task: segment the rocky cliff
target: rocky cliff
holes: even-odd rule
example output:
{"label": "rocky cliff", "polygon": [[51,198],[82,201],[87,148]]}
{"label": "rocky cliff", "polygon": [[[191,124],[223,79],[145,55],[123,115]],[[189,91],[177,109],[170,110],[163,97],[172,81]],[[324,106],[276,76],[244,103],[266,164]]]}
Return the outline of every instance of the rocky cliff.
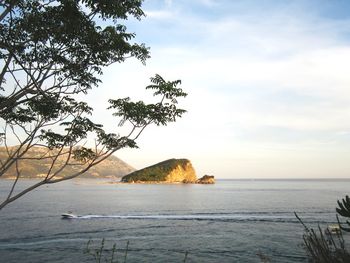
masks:
{"label": "rocky cliff", "polygon": [[126,182],[130,183],[135,182],[139,183],[146,182],[152,182],[175,183],[195,183],[196,179],[197,179],[195,171],[190,161],[186,159],[170,159],[134,172],[127,175],[122,178],[122,182]]}

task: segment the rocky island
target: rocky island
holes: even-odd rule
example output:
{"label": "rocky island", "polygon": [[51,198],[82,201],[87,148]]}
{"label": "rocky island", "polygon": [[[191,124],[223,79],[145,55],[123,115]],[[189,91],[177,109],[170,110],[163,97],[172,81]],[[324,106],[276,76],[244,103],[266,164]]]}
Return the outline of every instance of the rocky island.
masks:
{"label": "rocky island", "polygon": [[214,176],[206,175],[203,176],[203,177],[197,180],[196,179],[196,183],[201,184],[214,184],[215,182]]}
{"label": "rocky island", "polygon": [[128,183],[192,183],[207,184],[211,184],[215,183],[214,176],[205,176],[199,179],[198,180],[194,169],[191,163],[188,159],[171,159],[164,161],[131,173],[123,177],[122,178],[121,182]]}

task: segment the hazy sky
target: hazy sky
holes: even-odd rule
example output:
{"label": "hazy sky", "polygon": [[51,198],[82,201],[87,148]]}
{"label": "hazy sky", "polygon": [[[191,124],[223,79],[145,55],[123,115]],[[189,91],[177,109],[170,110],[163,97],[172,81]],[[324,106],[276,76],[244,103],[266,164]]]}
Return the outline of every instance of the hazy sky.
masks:
{"label": "hazy sky", "polygon": [[144,42],[151,47],[151,58],[145,66],[135,60],[112,66],[104,71],[103,84],[87,97],[96,104],[96,116],[112,131],[117,123],[104,112],[107,99],[128,96],[138,99],[153,99],[145,95],[144,87],[149,84],[149,77],[157,73],[169,80],[181,79],[183,89],[189,93],[189,97],[179,102],[188,112],[181,120],[166,127],[153,127],[146,130],[138,142],[140,150],[122,150],[116,155],[138,169],[169,158],[189,158],[200,176],[211,173],[218,178],[249,178],[350,177],[350,1],[294,0],[289,1],[241,0],[148,0],[143,4],[147,15],[141,22],[130,20],[127,28],[137,34],[137,41]]}

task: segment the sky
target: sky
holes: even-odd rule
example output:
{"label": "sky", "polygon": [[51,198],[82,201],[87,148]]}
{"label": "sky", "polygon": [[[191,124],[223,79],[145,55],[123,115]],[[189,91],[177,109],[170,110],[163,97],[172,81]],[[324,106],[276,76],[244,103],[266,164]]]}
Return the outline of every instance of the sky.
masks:
{"label": "sky", "polygon": [[145,66],[133,59],[106,68],[99,88],[87,95],[95,108],[95,117],[111,131],[116,131],[117,122],[105,112],[108,98],[130,97],[136,100],[154,101],[143,88],[149,84],[149,78],[157,73],[167,80],[181,79],[183,88],[189,96],[179,101],[179,106],[189,111],[180,120],[165,127],[148,127],[138,141],[139,149],[124,149],[115,154],[134,167],[139,169],[170,158],[187,158],[191,161],[199,176],[207,174],[220,178],[350,178],[350,1],[342,0],[293,1],[243,0],[145,0],[143,8],[147,16],[140,21],[130,19],[127,23],[128,30],[137,34],[136,41],[146,43],[151,49],[151,57]]}

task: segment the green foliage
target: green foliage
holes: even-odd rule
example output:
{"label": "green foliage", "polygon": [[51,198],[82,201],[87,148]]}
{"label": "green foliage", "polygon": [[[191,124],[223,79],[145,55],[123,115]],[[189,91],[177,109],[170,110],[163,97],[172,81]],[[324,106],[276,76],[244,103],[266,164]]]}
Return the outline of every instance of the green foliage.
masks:
{"label": "green foliage", "polygon": [[345,245],[344,240],[341,234],[334,237],[331,233],[324,234],[320,226],[317,231],[310,229],[303,237],[305,247],[311,262],[324,263],[330,263],[328,262],[337,263],[344,263],[349,262],[350,258],[349,252],[345,249]]}
{"label": "green foliage", "polygon": [[[17,63],[27,66],[38,66],[53,65],[59,68],[58,77],[63,78],[67,77],[81,87],[80,91],[97,84],[99,80],[94,73],[102,74],[101,67],[116,62],[123,62],[126,56],[132,55],[144,62],[150,55],[144,44],[134,44],[129,42],[136,34],[126,32],[126,27],[118,22],[132,16],[140,19],[144,14],[141,8],[142,1],[137,0],[125,1],[82,1],[60,0],[55,1],[23,0],[2,1],[1,7],[10,12],[1,22],[0,37],[1,57],[6,58],[13,56]],[[102,23],[98,23],[99,18],[109,22],[102,28]]]}
{"label": "green foliage", "polygon": [[[346,197],[342,199],[342,202],[338,201],[340,200],[337,201],[339,208],[336,208],[337,213],[343,217],[350,218],[350,199],[348,195],[346,195]],[[337,218],[339,225],[341,229],[347,232],[350,232],[350,228],[348,227],[344,227],[340,222],[338,216],[337,217]],[[350,222],[347,220],[346,219],[346,223],[349,227],[350,226]]]}
{"label": "green foliage", "polygon": [[[306,226],[297,214],[295,213],[296,218],[298,219],[300,223],[304,226],[305,232],[303,236],[303,241],[304,247],[306,251],[310,262],[321,263],[326,263],[330,262],[335,263],[345,263],[350,262],[350,253],[346,248],[344,239],[341,230],[350,232],[350,228],[343,227],[339,221],[338,215],[337,214],[337,218],[339,225],[340,230],[333,234],[328,227],[324,232],[320,226],[318,226],[318,230],[315,230]],[[341,202],[339,200],[337,201],[339,208],[336,208],[337,213],[344,217],[350,218],[350,199],[347,195]],[[349,221],[345,222],[350,225]]]}
{"label": "green foliage", "polygon": [[164,95],[166,99],[171,99],[172,103],[176,103],[176,99],[174,98],[180,97],[184,97],[188,95],[186,93],[182,91],[182,89],[177,88],[176,89],[177,85],[181,84],[181,80],[169,81],[165,81],[160,75],[156,74],[155,77],[151,77],[151,82],[155,84],[149,85],[145,88],[148,89],[155,89],[154,96],[159,95]]}
{"label": "green foliage", "polygon": [[94,160],[92,159],[96,158],[96,153],[91,149],[83,147],[79,147],[81,148],[77,148],[72,151],[73,157],[74,159],[83,163],[85,163],[89,161],[90,160]]}
{"label": "green foliage", "polygon": [[182,109],[178,109],[176,106],[177,102],[177,98],[188,96],[181,88],[177,88],[177,85],[182,82],[179,80],[166,82],[162,77],[157,74],[151,78],[152,85],[148,85],[145,89],[151,89],[155,90],[153,94],[155,96],[161,96],[162,99],[159,103],[146,105],[143,101],[131,102],[129,98],[114,100],[109,100],[110,105],[109,109],[114,109],[118,110],[112,115],[122,117],[122,121],[120,123],[122,126],[127,120],[137,127],[141,127],[150,123],[154,123],[157,125],[165,125],[170,122],[174,122],[177,117],[181,117],[186,111]]}
{"label": "green foliage", "polygon": [[[135,58],[144,64],[149,57],[149,49],[142,43],[134,43],[135,33],[129,32],[123,22],[131,17],[140,20],[145,14],[141,8],[143,0],[112,0],[108,1],[76,0],[6,0],[0,2],[0,120],[4,125],[0,140],[6,147],[16,139],[18,146],[15,151],[8,151],[0,166],[0,177],[10,170],[17,170],[17,177],[4,202],[0,203],[0,209],[24,194],[43,184],[54,183],[76,177],[84,173],[120,149],[126,147],[137,148],[136,140],[147,126],[152,124],[163,125],[175,121],[184,114],[185,110],[177,108],[178,99],[187,95],[178,86],[182,81],[166,81],[157,74],[146,89],[153,89],[158,99],[155,103],[133,102],[128,98],[110,99],[108,109],[113,110],[113,115],[121,120],[118,125],[131,124],[131,131],[125,136],[115,133],[107,133],[101,124],[93,122],[90,116],[93,110],[87,103],[77,99],[101,82],[100,77],[103,68],[114,63],[120,63],[131,57]],[[26,152],[36,146],[47,147],[47,153],[40,158],[52,160],[42,181],[13,196],[16,183],[20,176]],[[67,167],[76,165],[78,160],[81,169],[61,179],[60,175]],[[85,145],[88,138],[95,138],[95,147],[89,149],[79,145]],[[67,160],[58,162],[63,155]],[[69,148],[69,154],[62,154]]]}
{"label": "green foliage", "polygon": [[[127,19],[130,15],[138,19],[145,15],[141,9],[142,1],[137,0],[125,1],[75,1],[67,0],[47,1],[35,0],[27,1],[3,1],[0,5],[3,9],[2,15],[5,15],[0,21],[0,57],[4,66],[0,76],[0,85],[4,92],[0,97],[0,115],[7,123],[24,125],[41,121],[54,121],[61,117],[73,117],[85,114],[90,114],[92,109],[82,102],[78,102],[70,95],[85,92],[100,82],[98,75],[102,74],[102,68],[116,62],[122,62],[127,57],[135,57],[143,63],[149,56],[149,51],[144,44],[129,43],[136,35],[126,31],[126,27],[118,22]],[[6,85],[7,81],[15,81],[15,88]],[[99,23],[101,19],[105,20],[104,27]],[[27,81],[21,80],[24,74]]]}
{"label": "green foliage", "polygon": [[134,172],[123,177],[122,180],[124,182],[149,181],[165,181],[167,176],[173,169],[179,165],[185,168],[187,163],[190,162],[186,159],[170,159],[159,163],[145,168]]}

